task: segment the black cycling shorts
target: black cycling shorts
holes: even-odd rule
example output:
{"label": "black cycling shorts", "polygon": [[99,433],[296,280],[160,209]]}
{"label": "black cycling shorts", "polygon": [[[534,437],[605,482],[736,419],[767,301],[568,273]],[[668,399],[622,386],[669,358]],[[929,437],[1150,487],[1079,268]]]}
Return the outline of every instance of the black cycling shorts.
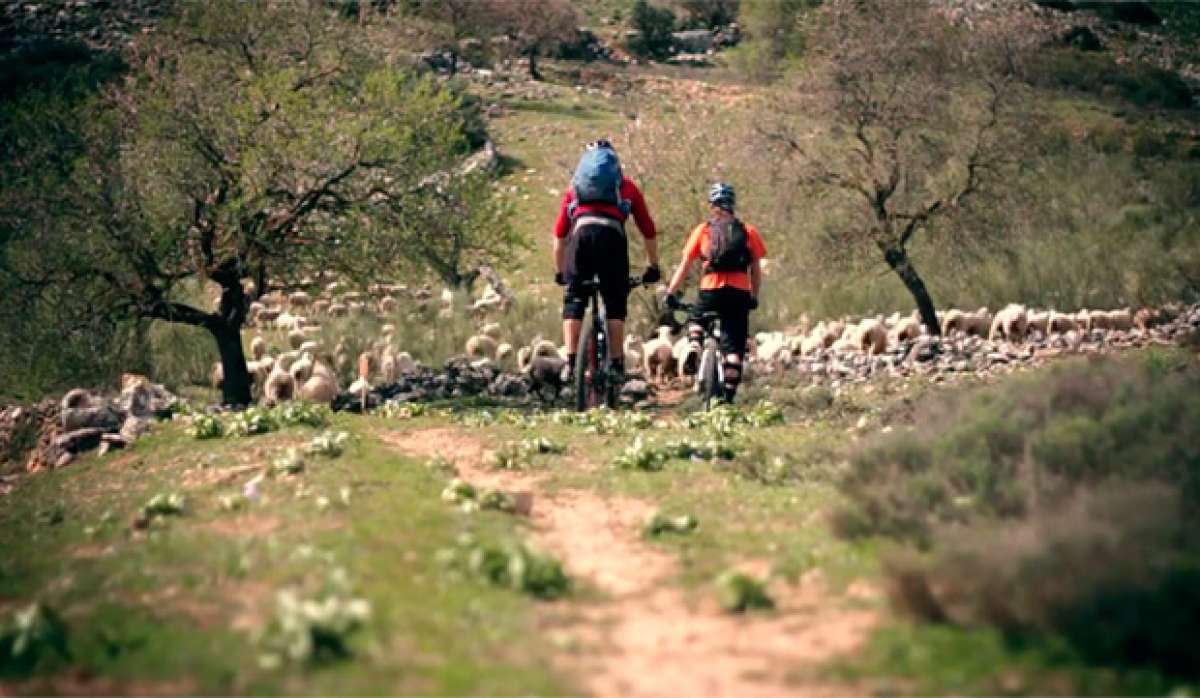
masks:
{"label": "black cycling shorts", "polygon": [[[750,292],[737,288],[727,286],[712,290],[700,290],[697,312],[715,312],[719,314],[722,331],[720,339],[720,348],[722,355],[735,354],[744,359],[748,335],[750,306],[752,297]],[[697,322],[697,314],[688,319],[693,322]]]}
{"label": "black cycling shorts", "polygon": [[625,320],[627,313],[629,266],[628,247],[624,233],[616,227],[597,224],[579,226],[568,239],[566,280],[567,284],[564,294],[562,319],[581,320],[587,309],[589,296],[578,282],[598,277],[600,294],[604,303],[606,318],[612,320]]}

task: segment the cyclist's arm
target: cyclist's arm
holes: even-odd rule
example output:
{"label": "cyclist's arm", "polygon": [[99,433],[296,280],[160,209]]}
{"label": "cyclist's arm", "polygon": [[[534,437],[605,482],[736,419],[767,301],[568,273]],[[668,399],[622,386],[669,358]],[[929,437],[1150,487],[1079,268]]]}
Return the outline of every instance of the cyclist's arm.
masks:
{"label": "cyclist's arm", "polygon": [[555,237],[553,241],[553,257],[555,273],[565,273],[565,265],[566,249],[565,238]]}
{"label": "cyclist's arm", "polygon": [[684,285],[693,262],[693,259],[685,255],[681,260],[674,273],[668,286],[667,294],[672,295],[678,292]]}
{"label": "cyclist's arm", "polygon": [[647,257],[648,263],[651,266],[658,266],[659,262],[657,244],[657,238],[654,237],[648,238],[643,237],[643,242]]}

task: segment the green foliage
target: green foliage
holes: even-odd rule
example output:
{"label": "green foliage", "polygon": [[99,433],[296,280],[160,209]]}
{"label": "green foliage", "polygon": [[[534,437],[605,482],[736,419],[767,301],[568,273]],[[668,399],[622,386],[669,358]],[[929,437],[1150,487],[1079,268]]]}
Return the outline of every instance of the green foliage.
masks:
{"label": "green foliage", "polygon": [[821,0],[747,0],[741,3],[738,13],[738,21],[748,38],[730,53],[731,63],[751,80],[765,82],[778,77],[785,72],[790,64],[802,56],[806,46],[804,24],[807,14],[820,4]]}
{"label": "green foliage", "polygon": [[936,524],[984,519],[1019,517],[1066,498],[1079,484],[1114,479],[1175,483],[1180,487],[1187,510],[1200,512],[1200,440],[1195,433],[1200,404],[1196,398],[1200,375],[1194,369],[1164,374],[1138,362],[1109,360],[1067,362],[978,392],[960,391],[920,404],[913,425],[871,441],[852,457],[850,471],[840,486],[851,503],[836,516],[839,528],[848,535],[881,534],[928,543]]}
{"label": "green foliage", "polygon": [[764,583],[746,574],[734,571],[728,571],[720,576],[716,581],[719,603],[724,610],[731,613],[744,613],[756,610],[772,610],[776,607],[773,600],[768,594]]}
{"label": "green foliage", "polygon": [[330,458],[336,458],[343,454],[350,435],[344,431],[336,432],[326,432],[316,436],[305,445],[304,453],[308,455],[315,455]]}
{"label": "green foliage", "polygon": [[[295,427],[321,428],[328,423],[330,412],[327,406],[296,401],[283,403],[272,408],[254,406],[240,412],[221,415],[197,414],[192,417],[187,432],[196,439],[207,439],[225,436],[245,437],[270,433],[282,428]],[[346,437],[340,433],[332,435],[324,435],[325,440],[319,446],[315,446],[322,437],[316,438],[310,446],[319,447],[343,447]]]}
{"label": "green foliage", "polygon": [[647,58],[663,58],[668,54],[671,43],[671,34],[675,26],[675,15],[670,9],[653,5],[647,0],[636,0],[631,11],[631,26],[638,34],[627,41],[627,47],[632,54]]}
{"label": "green foliage", "polygon": [[499,544],[479,542],[469,536],[464,536],[455,548],[444,550],[440,553],[444,563],[454,569],[465,571],[480,579],[496,586],[505,587],[542,599],[551,599],[560,597],[570,592],[571,584],[559,561],[520,543]]}
{"label": "green foliage", "polygon": [[646,537],[653,538],[668,534],[688,534],[697,528],[698,524],[696,517],[688,514],[671,517],[665,515],[660,512],[656,512],[646,522],[643,527],[643,533]]}
{"label": "green foliage", "polygon": [[215,415],[204,414],[200,414],[192,417],[192,422],[187,430],[190,435],[197,439],[207,439],[218,438],[224,435],[225,430],[224,425],[221,419]]}
{"label": "green foliage", "polygon": [[680,0],[679,4],[687,14],[686,20],[683,24],[692,29],[713,29],[726,26],[737,19],[742,1],[738,0]]}
{"label": "green foliage", "polygon": [[371,607],[368,601],[348,595],[342,585],[334,585],[315,598],[304,598],[291,589],[277,593],[275,615],[261,635],[260,644],[263,650],[259,663],[263,668],[272,669],[288,664],[312,664],[344,659],[350,656],[349,639],[371,618]]}
{"label": "green foliage", "polygon": [[1162,69],[1142,61],[1117,62],[1108,53],[1079,51],[1069,48],[1049,48],[1033,53],[1026,69],[1026,78],[1040,87],[1074,90],[1104,97],[1115,97],[1140,108],[1188,109],[1193,105],[1192,88],[1174,71]]}
{"label": "green foliage", "polygon": [[973,526],[941,535],[932,556],[895,556],[886,564],[893,601],[904,611],[917,618],[974,627],[998,627],[1008,638],[1034,644],[1061,636],[1084,660],[1103,666],[1137,667],[1152,666],[1168,675],[1196,679],[1199,654],[1190,639],[1200,607],[1200,544],[1184,514],[1178,492],[1167,486],[1120,483],[1083,490],[1065,506],[1036,513],[1023,523],[998,527]]}
{"label": "green foliage", "polygon": [[[33,317],[53,320],[51,328],[27,321],[13,330],[22,341],[63,335],[73,315],[91,319],[79,325],[81,338],[109,344],[123,322],[138,318],[190,324],[228,338],[239,330],[246,308],[241,281],[292,283],[316,269],[371,281],[383,274],[431,271],[456,285],[467,271],[462,265],[507,259],[517,241],[507,223],[506,204],[493,195],[491,175],[459,172],[477,119],[454,90],[395,65],[373,42],[353,39],[354,26],[320,3],[250,4],[224,0],[213,3],[180,3],[157,31],[136,37],[134,51],[157,59],[140,63],[120,85],[93,99],[73,101],[33,94],[4,109],[2,142],[7,156],[0,208],[0,293],[18,292],[44,305]],[[202,277],[224,289],[221,312],[179,300],[179,289]],[[246,403],[238,377],[235,362],[226,367],[226,401]],[[88,338],[87,329],[105,323],[115,330]],[[177,373],[195,379],[197,362],[188,361]],[[51,375],[65,369],[48,358],[42,360]],[[96,375],[95,358],[79,362]]]}
{"label": "green foliage", "polygon": [[657,446],[650,442],[644,440],[639,435],[623,452],[614,459],[613,464],[617,468],[625,470],[660,471],[669,459],[671,454],[666,448]]}
{"label": "green foliage", "polygon": [[0,676],[25,676],[43,663],[56,657],[65,661],[71,658],[68,646],[68,628],[56,611],[41,603],[34,603],[13,610],[4,626],[0,626]]}

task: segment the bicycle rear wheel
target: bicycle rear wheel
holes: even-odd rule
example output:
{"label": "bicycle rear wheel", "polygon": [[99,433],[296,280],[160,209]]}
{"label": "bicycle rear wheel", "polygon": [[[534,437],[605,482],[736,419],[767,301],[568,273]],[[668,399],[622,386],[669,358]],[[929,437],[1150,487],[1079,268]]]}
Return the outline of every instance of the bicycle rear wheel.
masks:
{"label": "bicycle rear wheel", "polygon": [[593,388],[591,377],[595,375],[596,361],[596,340],[594,326],[590,318],[586,318],[583,325],[577,348],[573,379],[574,383],[574,402],[576,411],[582,412],[594,405]]}
{"label": "bicycle rear wheel", "polygon": [[702,381],[702,392],[704,400],[704,409],[707,411],[719,404],[722,397],[722,383],[720,373],[720,356],[715,347],[706,346],[701,359],[701,374],[698,378]]}

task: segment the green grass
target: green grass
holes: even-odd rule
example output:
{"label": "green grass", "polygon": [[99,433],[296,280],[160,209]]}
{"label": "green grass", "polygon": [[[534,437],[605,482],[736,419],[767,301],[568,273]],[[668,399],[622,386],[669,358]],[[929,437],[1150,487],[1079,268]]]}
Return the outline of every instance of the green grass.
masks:
{"label": "green grass", "polygon": [[[82,670],[118,690],[157,689],[193,693],[363,694],[384,692],[441,695],[573,693],[576,677],[551,670],[547,659],[559,650],[539,630],[538,600],[447,569],[438,557],[465,533],[485,542],[521,541],[531,532],[523,519],[490,510],[466,514],[439,497],[451,475],[418,458],[402,457],[379,438],[386,432],[420,434],[431,428],[455,428],[490,450],[538,437],[566,446],[566,452],[523,457],[516,467],[538,478],[537,498],[573,489],[639,500],[652,511],[698,517],[695,531],[642,539],[678,561],[677,574],[667,581],[695,599],[717,600],[716,578],[748,561],[790,583],[815,570],[833,589],[828,603],[867,604],[880,610],[882,622],[864,652],[823,667],[795,666],[796,679],[820,677],[888,693],[1164,693],[1175,687],[1157,674],[1092,665],[1053,636],[1018,643],[994,630],[908,624],[891,618],[879,601],[838,595],[857,580],[881,587],[881,553],[889,544],[876,537],[842,541],[831,533],[828,514],[846,501],[836,484],[847,467],[845,445],[879,428],[911,420],[909,402],[940,388],[917,382],[855,387],[820,397],[794,387],[756,391],[783,406],[787,424],[741,431],[733,436],[739,456],[731,461],[669,459],[657,472],[619,470],[611,462],[638,436],[656,441],[708,438],[704,429],[686,429],[675,409],[653,411],[649,426],[619,419],[611,429],[562,423],[546,413],[444,404],[456,409],[412,418],[335,415],[327,428],[352,434],[345,452],[338,458],[308,457],[301,475],[264,480],[261,500],[231,513],[220,504],[282,450],[307,443],[319,430],[294,427],[260,436],[195,441],[178,425],[163,425],[129,452],[83,459],[69,467],[24,479],[0,512],[0,613],[39,599],[64,615],[73,659],[47,659],[31,677],[3,677],[3,685],[22,692],[52,692],[68,670]],[[271,618],[276,591],[287,588],[313,594],[340,568],[354,595],[370,601],[374,616],[349,642],[351,658],[307,668],[262,669],[253,630]],[[129,527],[135,513],[152,495],[169,491],[185,495],[186,511],[137,533]],[[573,587],[566,606],[603,604],[606,596],[584,582]]]}
{"label": "green grass", "polygon": [[[207,473],[261,460],[274,451],[310,438],[312,430],[290,429],[266,436],[197,442],[168,426],[126,455],[84,459],[74,466],[25,480],[0,516],[0,545],[6,552],[0,567],[0,602],[5,609],[36,597],[62,612],[68,623],[75,666],[114,680],[188,680],[187,692],[375,693],[392,692],[433,694],[558,693],[568,685],[550,675],[539,660],[546,652],[532,628],[531,600],[468,580],[453,581],[438,565],[435,554],[464,531],[504,540],[517,534],[512,518],[488,512],[466,517],[439,501],[442,477],[418,462],[402,459],[376,442],[361,438],[339,459],[312,458],[303,476],[264,482],[264,499],[240,512],[223,512],[217,504],[221,494],[237,491],[249,473],[228,484],[195,484]],[[371,602],[375,615],[364,631],[352,638],[353,660],[317,669],[270,672],[258,669],[251,633],[232,630],[242,616],[269,618],[276,588],[318,586],[335,566],[345,568],[355,593]],[[132,534],[128,524],[137,508],[158,491],[179,491],[187,497],[187,513],[143,534]],[[22,685],[39,692],[62,666],[52,663]],[[38,512],[61,504],[66,514],[59,525],[38,524]],[[343,417],[334,426],[358,434],[364,422]],[[322,510],[316,500],[323,496],[336,503]],[[339,504],[344,487],[349,489],[349,505]]]}

